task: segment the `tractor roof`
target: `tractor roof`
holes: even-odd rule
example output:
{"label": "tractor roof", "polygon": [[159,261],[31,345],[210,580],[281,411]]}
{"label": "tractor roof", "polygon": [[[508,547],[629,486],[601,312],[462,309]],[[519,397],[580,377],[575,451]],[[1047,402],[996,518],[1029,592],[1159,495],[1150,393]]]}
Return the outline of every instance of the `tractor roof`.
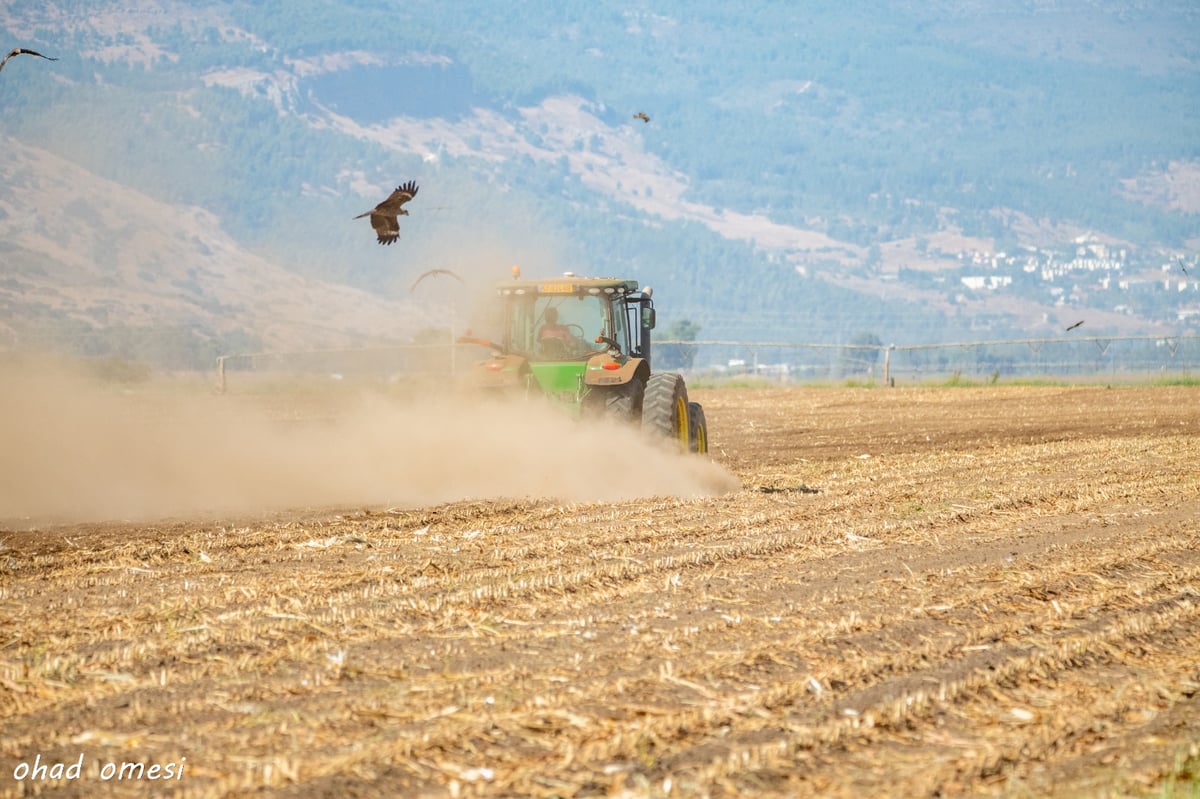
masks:
{"label": "tractor roof", "polygon": [[565,275],[542,279],[513,279],[496,284],[498,291],[503,294],[562,295],[589,294],[630,294],[638,291],[637,280],[612,278],[579,277],[569,273]]}

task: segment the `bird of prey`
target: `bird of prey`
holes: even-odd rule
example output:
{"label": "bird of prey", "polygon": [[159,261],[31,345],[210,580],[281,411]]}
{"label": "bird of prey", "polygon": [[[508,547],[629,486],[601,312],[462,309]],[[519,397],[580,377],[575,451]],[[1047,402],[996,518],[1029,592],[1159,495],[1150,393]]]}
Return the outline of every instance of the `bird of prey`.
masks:
{"label": "bird of prey", "polygon": [[412,285],[410,289],[410,293],[416,288],[419,283],[427,277],[435,275],[446,275],[452,277],[465,285],[465,281],[457,274],[450,270],[438,268],[429,270],[421,274]]}
{"label": "bird of prey", "polygon": [[399,237],[398,215],[410,215],[402,206],[416,195],[418,188],[415,182],[411,180],[406,183],[398,186],[388,198],[369,211],[354,217],[356,220],[369,215],[371,224],[376,233],[379,244],[384,245],[389,245],[395,242]]}
{"label": "bird of prey", "polygon": [[15,48],[0,61],[0,70],[2,70],[6,62],[14,56],[23,54],[30,55],[53,61],[57,61],[59,59],[43,55],[33,50],[22,48]]}
{"label": "bird of prey", "polygon": [[633,118],[642,120],[644,124],[650,122],[650,117],[644,112],[639,112],[635,114],[634,113]]}
{"label": "bird of prey", "polygon": [[1079,327],[1084,324],[1084,320],[1080,320],[1068,326],[1066,329],[1068,332]]}

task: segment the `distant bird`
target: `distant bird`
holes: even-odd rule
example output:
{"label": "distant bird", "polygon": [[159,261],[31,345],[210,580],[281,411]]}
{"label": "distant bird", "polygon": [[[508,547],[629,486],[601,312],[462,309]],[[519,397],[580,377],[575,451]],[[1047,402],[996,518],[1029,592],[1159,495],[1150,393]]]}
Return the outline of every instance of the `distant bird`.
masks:
{"label": "distant bird", "polygon": [[416,195],[418,188],[415,181],[410,181],[397,187],[395,191],[384,201],[379,204],[372,210],[359,215],[353,218],[358,219],[369,215],[371,225],[376,232],[379,244],[388,246],[398,240],[399,236],[398,215],[410,215],[402,206]]}
{"label": "distant bird", "polygon": [[30,55],[53,61],[57,61],[57,58],[46,56],[33,50],[22,48],[15,48],[0,61],[0,70],[2,70],[7,61],[14,56],[23,54]]}
{"label": "distant bird", "polygon": [[1068,332],[1079,327],[1084,324],[1084,320],[1080,320],[1072,324],[1066,328],[1067,333]]}
{"label": "distant bird", "polygon": [[642,120],[644,123],[648,123],[650,121],[650,117],[644,112],[639,112],[635,114],[634,113],[633,118]]}
{"label": "distant bird", "polygon": [[437,268],[427,271],[420,275],[410,288],[410,293],[416,288],[419,283],[427,277],[438,275],[444,275],[452,277],[465,285],[465,281],[458,275],[450,270]]}

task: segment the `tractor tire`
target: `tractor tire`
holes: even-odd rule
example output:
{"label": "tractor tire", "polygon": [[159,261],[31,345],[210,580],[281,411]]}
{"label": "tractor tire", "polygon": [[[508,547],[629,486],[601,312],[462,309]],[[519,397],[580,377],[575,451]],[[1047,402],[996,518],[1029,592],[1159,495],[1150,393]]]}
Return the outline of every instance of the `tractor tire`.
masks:
{"label": "tractor tire", "polygon": [[642,429],[653,434],[677,442],[680,451],[685,452],[689,449],[688,399],[684,380],[680,375],[673,373],[659,373],[651,375],[646,387],[642,418]]}
{"label": "tractor tire", "polygon": [[606,418],[622,423],[637,423],[642,417],[646,383],[641,377],[635,377],[627,383],[617,386],[593,387],[583,398],[582,414],[584,418]]}
{"label": "tractor tire", "polygon": [[707,427],[703,407],[697,402],[688,402],[689,450],[694,453],[703,454],[708,453]]}

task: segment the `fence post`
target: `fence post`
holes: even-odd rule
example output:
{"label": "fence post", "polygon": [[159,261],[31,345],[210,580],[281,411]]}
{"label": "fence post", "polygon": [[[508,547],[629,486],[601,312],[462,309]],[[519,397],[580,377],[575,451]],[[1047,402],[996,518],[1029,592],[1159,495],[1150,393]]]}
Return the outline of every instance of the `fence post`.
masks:
{"label": "fence post", "polygon": [[890,356],[895,345],[890,345],[885,349],[883,369],[884,384],[889,387],[894,387],[894,383],[890,375]]}
{"label": "fence post", "polygon": [[224,394],[226,390],[225,356],[217,356],[218,378],[218,383],[217,392],[220,394]]}

